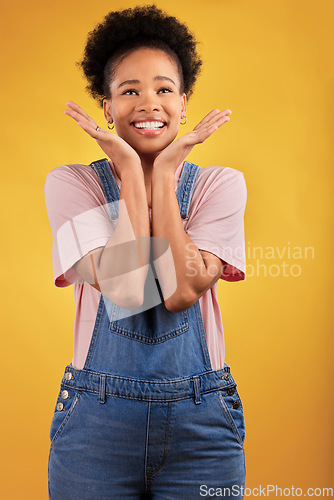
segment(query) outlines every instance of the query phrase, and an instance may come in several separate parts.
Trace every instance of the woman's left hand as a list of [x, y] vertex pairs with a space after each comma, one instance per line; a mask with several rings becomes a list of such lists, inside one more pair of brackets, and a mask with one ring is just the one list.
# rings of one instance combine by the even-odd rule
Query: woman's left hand
[[164, 149], [156, 158], [154, 162], [154, 169], [162, 165], [164, 169], [171, 169], [174, 173], [177, 168], [184, 160], [196, 144], [202, 143], [216, 131], [220, 126], [229, 121], [229, 115], [233, 112], [228, 109], [221, 111], [214, 109], [201, 120], [192, 131], [177, 139]]

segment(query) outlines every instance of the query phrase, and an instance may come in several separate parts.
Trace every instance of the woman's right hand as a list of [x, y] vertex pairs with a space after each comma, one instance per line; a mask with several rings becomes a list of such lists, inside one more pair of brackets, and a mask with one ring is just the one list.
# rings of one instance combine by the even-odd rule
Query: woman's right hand
[[66, 104], [69, 108], [65, 110], [65, 114], [73, 118], [83, 130], [96, 140], [96, 141], [101, 148], [112, 161], [115, 166], [117, 173], [120, 178], [125, 169], [129, 169], [134, 164], [138, 164], [141, 166], [140, 158], [136, 151], [125, 141], [117, 135], [99, 127], [97, 131], [97, 125], [93, 119], [78, 105], [72, 101], [67, 101]]

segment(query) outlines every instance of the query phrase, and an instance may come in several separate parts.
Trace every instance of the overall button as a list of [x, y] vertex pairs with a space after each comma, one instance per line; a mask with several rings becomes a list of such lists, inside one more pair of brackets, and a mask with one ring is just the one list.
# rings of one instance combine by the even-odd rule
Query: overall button
[[57, 405], [57, 410], [60, 411], [64, 410], [64, 404], [61, 402], [60, 401]]
[[233, 402], [232, 407], [233, 409], [237, 409], [238, 408], [240, 404], [239, 401], [237, 401], [237, 400]]
[[229, 373], [225, 373], [222, 377], [223, 380], [228, 380], [226, 381], [230, 380], [230, 376]]
[[74, 378], [71, 372], [66, 372], [65, 377], [66, 380], [70, 380]]
[[233, 396], [235, 392], [235, 388], [231, 388], [227, 390], [227, 395], [229, 396]]
[[61, 393], [61, 397], [64, 399], [70, 398], [69, 394], [67, 390], [63, 390]]

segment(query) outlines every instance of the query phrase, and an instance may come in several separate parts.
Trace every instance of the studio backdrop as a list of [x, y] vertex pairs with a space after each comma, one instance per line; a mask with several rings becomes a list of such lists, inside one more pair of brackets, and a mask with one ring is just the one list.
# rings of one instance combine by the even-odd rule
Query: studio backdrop
[[[247, 495], [253, 499], [262, 489], [272, 497], [306, 495], [326, 498], [325, 488], [333, 487], [333, 249], [333, 53], [333, 3], [329, 1], [277, 0], [191, 0], [159, 2], [155, 4], [186, 23], [198, 38], [203, 67], [187, 109], [187, 124], [179, 129], [182, 134], [190, 131], [211, 109], [232, 109], [231, 120], [202, 144], [195, 147], [187, 159], [201, 167], [224, 166], [243, 171], [248, 189], [245, 216], [246, 280], [237, 282], [219, 281], [218, 291], [225, 336], [226, 360], [238, 381], [238, 390], [243, 401], [246, 424], [245, 454]], [[50, 423], [64, 367], [72, 361], [74, 313], [73, 287], [56, 288], [52, 272], [52, 237], [44, 201], [44, 185], [47, 173], [57, 166], [76, 163], [87, 164], [105, 156], [96, 143], [64, 114], [66, 100], [74, 100], [103, 127], [107, 127], [101, 110], [85, 91], [85, 82], [75, 62], [81, 59], [87, 34], [109, 11], [150, 3], [138, 1], [102, 0], [98, 2], [72, 0], [52, 2], [19, 0], [5, 3], [1, 9], [1, 192], [2, 261], [1, 466], [1, 498], [13, 500], [47, 500], [47, 467]]]

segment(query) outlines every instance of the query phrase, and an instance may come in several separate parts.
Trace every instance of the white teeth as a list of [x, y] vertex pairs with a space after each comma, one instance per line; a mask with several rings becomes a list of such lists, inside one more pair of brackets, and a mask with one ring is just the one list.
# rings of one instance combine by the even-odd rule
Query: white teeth
[[144, 128], [150, 130], [161, 128], [164, 126], [164, 123], [160, 122], [137, 122], [139, 123], [134, 123], [134, 126], [137, 128]]

